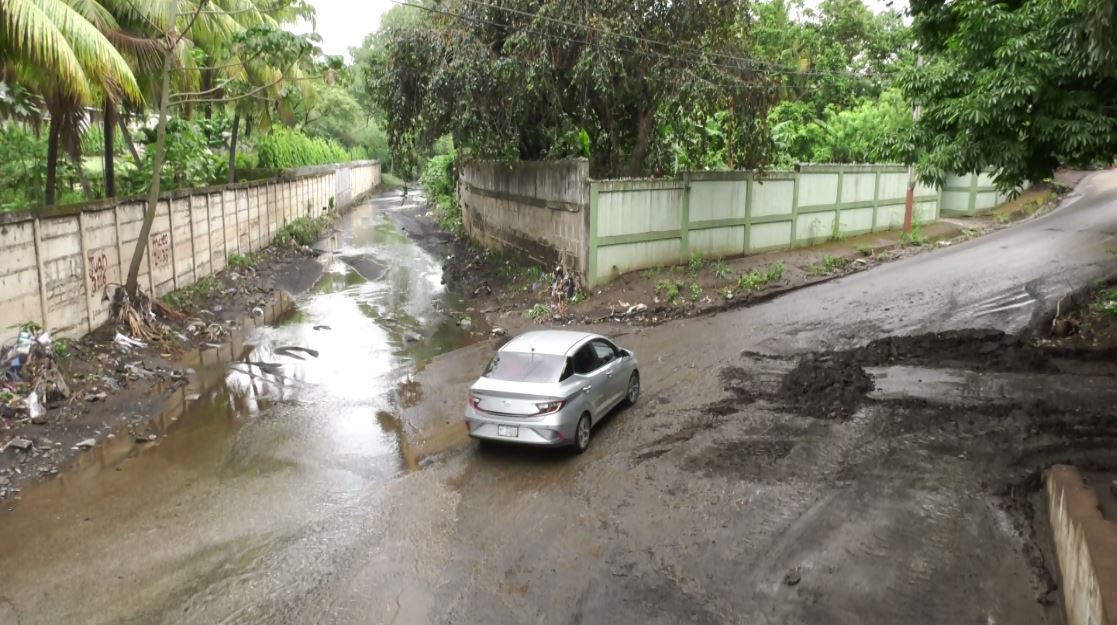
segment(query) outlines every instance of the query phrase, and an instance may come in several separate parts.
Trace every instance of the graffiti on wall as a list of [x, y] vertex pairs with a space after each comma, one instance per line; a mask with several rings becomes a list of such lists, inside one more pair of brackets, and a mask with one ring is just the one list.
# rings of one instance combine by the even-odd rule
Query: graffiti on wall
[[170, 261], [170, 239], [168, 233], [161, 233], [152, 236], [150, 242], [151, 258], [154, 268], [160, 268], [167, 266]]
[[88, 268], [92, 291], [98, 293], [108, 285], [107, 275], [108, 261], [106, 254], [103, 252], [99, 254], [88, 254]]

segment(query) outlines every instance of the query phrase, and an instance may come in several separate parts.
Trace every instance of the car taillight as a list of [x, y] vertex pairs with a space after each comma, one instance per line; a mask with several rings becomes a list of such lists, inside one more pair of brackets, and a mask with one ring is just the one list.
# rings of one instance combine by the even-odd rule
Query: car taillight
[[536, 403], [535, 405], [538, 411], [537, 414], [540, 415], [551, 414], [557, 412], [562, 409], [566, 402], [562, 400], [545, 402]]

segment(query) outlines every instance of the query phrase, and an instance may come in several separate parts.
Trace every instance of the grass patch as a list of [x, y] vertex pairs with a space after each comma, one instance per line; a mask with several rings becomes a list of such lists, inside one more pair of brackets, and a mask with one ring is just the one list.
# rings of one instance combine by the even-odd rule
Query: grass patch
[[703, 291], [699, 283], [693, 281], [690, 286], [690, 293], [691, 301], [696, 302], [701, 298]]
[[522, 312], [522, 318], [529, 320], [534, 320], [542, 317], [551, 315], [551, 308], [544, 304], [537, 304]]
[[658, 277], [663, 271], [662, 266], [657, 266], [650, 269], [645, 270], [643, 274], [644, 278], [652, 280]]
[[784, 269], [784, 263], [782, 260], [774, 263], [766, 268], [756, 268], [747, 273], [740, 276], [737, 284], [738, 290], [747, 291], [755, 290], [769, 284], [781, 280]]
[[1097, 311], [1110, 318], [1117, 319], [1117, 288], [1110, 288], [1098, 292], [1094, 299], [1093, 306]]
[[294, 220], [278, 231], [274, 239], [275, 244], [281, 246], [289, 246], [294, 245], [309, 246], [319, 240], [323, 235], [334, 223], [333, 215], [323, 215], [316, 218], [301, 217]]
[[381, 174], [381, 186], [388, 189], [402, 188], [406, 182], [402, 178], [390, 172], [386, 172]]
[[818, 262], [807, 265], [804, 269], [807, 274], [813, 276], [818, 276], [827, 275], [843, 269], [852, 261], [846, 258], [827, 255], [821, 258]]
[[866, 256], [870, 256], [873, 255], [873, 248], [866, 244], [859, 244], [855, 249], [860, 253]]
[[227, 264], [230, 269], [250, 269], [258, 259], [255, 254], [231, 254], [228, 259]]
[[929, 241], [921, 223], [917, 221], [912, 223], [911, 232], [901, 232], [899, 241], [903, 245], [922, 246], [926, 245]]
[[731, 273], [728, 266], [724, 261], [725, 260], [719, 258], [713, 265], [713, 272], [716, 278], [723, 280], [727, 279]]
[[[213, 277], [205, 277], [189, 286], [164, 295], [162, 299], [171, 308], [179, 310], [190, 310], [201, 300], [207, 299], [219, 293], [221, 286]], [[230, 266], [234, 258], [230, 257]]]
[[706, 263], [706, 260], [704, 256], [701, 252], [695, 252], [691, 254], [688, 264], [688, 268], [691, 274], [695, 274], [699, 273]]
[[994, 214], [995, 221], [999, 224], [1007, 224], [1012, 218], [1011, 214], [1006, 211], [1004, 212], [999, 212]]
[[661, 296], [669, 302], [673, 304], [677, 301], [682, 283], [677, 281], [664, 279], [657, 282], [655, 286], [655, 292], [657, 296]]

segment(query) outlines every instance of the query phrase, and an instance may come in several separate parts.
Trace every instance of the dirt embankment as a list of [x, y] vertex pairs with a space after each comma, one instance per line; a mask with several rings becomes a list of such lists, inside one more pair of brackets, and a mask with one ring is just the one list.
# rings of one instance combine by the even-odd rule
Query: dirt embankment
[[149, 420], [162, 411], [164, 403], [194, 375], [195, 364], [187, 359], [205, 345], [229, 342], [231, 333], [247, 320], [259, 318], [278, 289], [297, 294], [313, 286], [323, 270], [313, 250], [293, 247], [272, 247], [242, 258], [226, 271], [162, 298], [163, 302], [183, 317], [164, 321], [168, 327], [160, 340], [130, 343], [127, 328], [111, 322], [79, 340], [54, 341], [49, 351], [70, 392], [64, 397], [52, 392], [42, 414], [30, 415], [27, 396], [41, 382], [33, 376], [0, 377], [0, 500], [17, 495], [24, 480], [59, 474], [62, 465], [106, 437], [128, 436], [144, 444], [157, 442], [158, 435]]
[[633, 325], [656, 325], [674, 319], [710, 314], [763, 302], [787, 292], [871, 268], [881, 264], [964, 242], [1050, 211], [1069, 187], [1038, 185], [990, 214], [969, 218], [955, 218], [917, 227], [909, 234], [882, 232], [826, 242], [818, 246], [725, 259], [694, 255], [684, 263], [627, 273], [604, 285], [589, 290], [578, 284], [573, 300], [559, 303], [552, 298], [553, 267], [534, 266], [514, 256], [490, 252], [441, 232], [424, 206], [400, 211], [396, 218], [408, 234], [427, 247], [447, 255], [443, 280], [469, 301], [470, 306], [486, 313], [492, 326], [515, 330], [538, 324], [585, 324], [621, 322]]

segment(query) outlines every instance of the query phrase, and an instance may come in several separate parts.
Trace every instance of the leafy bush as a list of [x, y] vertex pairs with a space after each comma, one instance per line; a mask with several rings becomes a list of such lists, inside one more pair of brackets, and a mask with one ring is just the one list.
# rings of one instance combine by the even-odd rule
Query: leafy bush
[[271, 133], [255, 142], [259, 168], [291, 168], [339, 163], [363, 158], [364, 149], [348, 150], [335, 141], [322, 138], [312, 138], [298, 131], [279, 127], [273, 129]]
[[462, 227], [460, 206], [459, 208], [455, 193], [455, 154], [452, 150], [449, 154], [436, 155], [428, 160], [419, 181], [425, 192], [428, 199], [433, 203], [436, 220], [446, 230], [456, 234], [460, 232]]
[[[45, 190], [47, 154], [47, 136], [44, 131], [38, 137], [25, 126], [14, 123], [0, 123], [0, 153], [3, 157], [0, 161], [0, 212], [25, 210], [42, 204]], [[67, 158], [60, 158], [58, 162], [57, 179], [59, 192], [57, 198], [60, 203], [65, 203], [74, 197], [70, 191], [73, 185], [75, 171]], [[78, 195], [75, 201], [83, 199]]]
[[333, 223], [333, 218], [327, 214], [317, 218], [301, 217], [294, 220], [277, 233], [274, 240], [275, 244], [283, 246], [294, 244], [305, 246], [311, 245], [321, 238]]
[[[224, 154], [210, 147], [206, 131], [197, 122], [176, 117], [168, 120], [166, 128], [165, 152], [160, 189], [168, 191], [183, 188], [205, 186], [221, 180], [227, 169], [227, 159]], [[148, 145], [143, 156], [142, 167], [137, 170], [124, 172], [120, 186], [126, 193], [137, 194], [145, 193], [150, 184], [154, 163], [156, 132], [154, 128], [142, 128], [141, 136]]]

